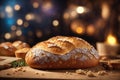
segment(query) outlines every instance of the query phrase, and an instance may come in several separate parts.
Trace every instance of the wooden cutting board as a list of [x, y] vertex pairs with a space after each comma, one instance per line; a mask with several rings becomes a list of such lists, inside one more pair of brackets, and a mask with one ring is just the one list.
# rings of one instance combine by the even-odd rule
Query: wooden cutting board
[[107, 74], [105, 75], [97, 75], [97, 73], [94, 73], [95, 77], [89, 77], [86, 75], [79, 74], [74, 71], [76, 70], [40, 70], [31, 68], [28, 66], [23, 66], [25, 67], [10, 68], [11, 69], [1, 70], [0, 73], [0, 78], [15, 78], [13, 79], [17, 78], [32, 79], [81, 79], [85, 80], [89, 79], [94, 80], [99, 80], [97, 79], [102, 80], [120, 80], [120, 71], [107, 71]]
[[0, 69], [3, 69], [11, 67], [10, 63], [12, 63], [14, 61], [20, 60], [22, 58], [10, 57], [4, 56], [0, 56]]

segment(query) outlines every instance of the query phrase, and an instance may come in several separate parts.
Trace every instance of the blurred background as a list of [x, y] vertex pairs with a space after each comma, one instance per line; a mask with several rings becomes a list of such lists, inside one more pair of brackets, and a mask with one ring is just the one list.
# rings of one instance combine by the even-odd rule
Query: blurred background
[[95, 46], [96, 42], [104, 42], [108, 36], [110, 36], [112, 41], [113, 38], [114, 40], [115, 38], [116, 42], [120, 43], [120, 0], [71, 0], [0, 0], [0, 43], [3, 42], [8, 41], [12, 42], [16, 40], [20, 40], [24, 41], [28, 43], [32, 46], [39, 42], [47, 39], [51, 37], [59, 35], [70, 36], [75, 36], [83, 38], [91, 44]]

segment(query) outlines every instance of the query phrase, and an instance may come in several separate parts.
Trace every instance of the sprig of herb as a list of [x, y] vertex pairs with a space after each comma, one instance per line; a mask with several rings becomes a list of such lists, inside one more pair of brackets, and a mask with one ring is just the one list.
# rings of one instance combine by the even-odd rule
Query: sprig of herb
[[27, 65], [25, 61], [26, 60], [17, 60], [19, 61], [15, 61], [11, 63], [12, 67], [17, 67], [26, 66]]

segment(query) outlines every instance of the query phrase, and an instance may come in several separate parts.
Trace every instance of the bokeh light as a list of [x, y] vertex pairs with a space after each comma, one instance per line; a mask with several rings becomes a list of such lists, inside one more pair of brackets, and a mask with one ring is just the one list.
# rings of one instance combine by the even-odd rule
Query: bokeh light
[[108, 18], [110, 14], [109, 15], [110, 12], [109, 7], [107, 3], [103, 3], [102, 5], [102, 9], [101, 13], [103, 18], [106, 19]]
[[6, 38], [4, 39], [10, 39], [11, 38], [11, 34], [9, 33], [5, 33], [4, 37]]
[[9, 13], [13, 12], [13, 10], [11, 6], [6, 6], [5, 10], [8, 14]]
[[11, 6], [6, 6], [5, 10], [7, 14], [7, 17], [13, 17], [13, 10]]
[[69, 13], [65, 12], [63, 16], [64, 19], [69, 19], [70, 16]]
[[18, 4], [17, 3], [14, 7], [15, 10], [17, 11], [21, 9], [21, 6]]
[[42, 10], [46, 12], [47, 11], [51, 9], [53, 7], [51, 2], [49, 1], [45, 2], [42, 4]]
[[81, 34], [84, 32], [84, 28], [82, 27], [77, 27], [76, 29], [76, 33]]
[[39, 7], [39, 3], [37, 2], [33, 2], [33, 8], [38, 8]]
[[79, 34], [83, 34], [85, 31], [84, 25], [79, 21], [77, 19], [75, 22], [74, 20], [71, 24], [71, 30], [75, 33]]
[[95, 33], [95, 29], [94, 25], [90, 24], [92, 25], [88, 25], [86, 30], [89, 35], [93, 35]]
[[26, 15], [25, 18], [26, 20], [30, 20], [34, 19], [34, 15], [31, 13], [30, 13]]
[[17, 36], [21, 36], [22, 35], [22, 31], [21, 30], [17, 30], [16, 33]]
[[77, 13], [81, 14], [85, 12], [85, 8], [82, 6], [78, 6], [76, 9]]
[[18, 25], [22, 25], [23, 24], [23, 20], [22, 19], [18, 19], [17, 22]]
[[53, 20], [52, 25], [53, 23], [53, 26], [57, 27], [59, 25], [59, 21], [57, 20]]

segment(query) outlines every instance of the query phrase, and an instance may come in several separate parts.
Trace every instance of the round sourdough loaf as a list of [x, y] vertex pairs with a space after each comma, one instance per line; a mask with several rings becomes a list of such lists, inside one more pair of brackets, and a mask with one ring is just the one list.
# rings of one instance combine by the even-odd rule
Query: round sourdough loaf
[[4, 42], [0, 44], [0, 56], [15, 56], [14, 52], [17, 50], [12, 44], [11, 42]]
[[53, 37], [45, 41], [37, 43], [37, 44], [30, 49], [26, 55], [25, 59], [27, 64], [31, 67], [41, 69], [64, 69], [79, 68], [83, 68], [92, 67], [98, 65], [99, 60], [99, 56], [98, 53], [94, 47], [89, 44], [89, 43], [82, 39], [77, 37], [73, 37], [59, 36], [55, 36], [57, 37]]

